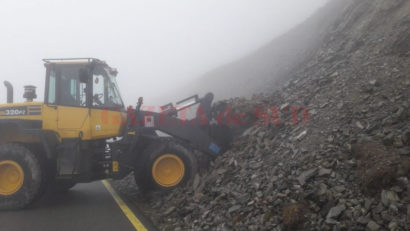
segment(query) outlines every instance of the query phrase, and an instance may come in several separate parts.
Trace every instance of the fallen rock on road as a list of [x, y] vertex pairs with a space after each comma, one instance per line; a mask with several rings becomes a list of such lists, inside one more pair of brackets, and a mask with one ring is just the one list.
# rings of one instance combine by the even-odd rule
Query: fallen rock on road
[[[410, 158], [408, 154], [410, 122], [410, 44], [408, 39], [410, 35], [410, 2], [403, 0], [388, 1], [376, 0], [355, 0], [349, 5], [341, 17], [328, 31], [320, 49], [309, 57], [302, 65], [276, 81], [271, 92], [258, 94], [250, 99], [237, 98], [226, 101], [234, 110], [242, 112], [255, 123], [234, 141], [230, 150], [212, 161], [207, 168], [202, 169], [190, 184], [164, 195], [154, 193], [146, 195], [136, 190], [131, 177], [117, 183], [117, 187], [138, 203], [162, 230], [410, 230], [410, 189], [409, 180]], [[309, 112], [308, 120], [304, 122], [301, 110], [296, 124], [288, 110], [293, 106], [304, 106]], [[272, 111], [266, 110], [267, 119], [255, 114], [255, 107], [267, 105], [271, 108], [279, 108], [279, 117], [272, 118]]]

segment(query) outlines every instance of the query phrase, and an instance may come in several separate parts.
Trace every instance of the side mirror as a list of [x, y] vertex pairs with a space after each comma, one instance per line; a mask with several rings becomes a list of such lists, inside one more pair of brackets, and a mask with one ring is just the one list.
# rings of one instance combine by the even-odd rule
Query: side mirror
[[116, 76], [117, 76], [118, 72], [117, 69], [113, 68], [111, 69], [109, 70], [111, 71], [109, 71], [111, 75]]
[[143, 103], [143, 97], [139, 97], [138, 100], [136, 108], [136, 111], [139, 112], [141, 107]]

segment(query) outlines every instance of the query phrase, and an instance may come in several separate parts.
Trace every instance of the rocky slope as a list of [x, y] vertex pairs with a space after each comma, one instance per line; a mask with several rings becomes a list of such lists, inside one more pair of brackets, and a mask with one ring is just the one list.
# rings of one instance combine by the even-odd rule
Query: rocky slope
[[[122, 192], [128, 195], [145, 210], [163, 230], [410, 230], [410, 65], [410, 2], [406, 0], [354, 0], [335, 17], [335, 21], [327, 29], [319, 48], [280, 79], [276, 80], [269, 94], [256, 95], [249, 100], [235, 99], [228, 101], [235, 107], [248, 114], [252, 114], [255, 107], [269, 105], [270, 110], [265, 110], [257, 116], [256, 125], [250, 128], [236, 140], [229, 151], [212, 162], [210, 167], [201, 171], [189, 185], [164, 196], [153, 194], [145, 195], [134, 189], [131, 177], [116, 185]], [[299, 118], [297, 122], [292, 116], [295, 106], [299, 106]], [[309, 111], [309, 117], [303, 117], [304, 108]]]
[[269, 90], [265, 87], [273, 84], [273, 80], [285, 75], [291, 70], [300, 65], [300, 63], [314, 52], [319, 46], [328, 28], [351, 0], [340, 1], [332, 1], [317, 12], [304, 22], [282, 35], [274, 39], [269, 43], [249, 55], [217, 68], [206, 73], [198, 80], [194, 80], [191, 84], [182, 90], [191, 92], [186, 94], [204, 94], [208, 92], [213, 92], [218, 99], [223, 99], [240, 96], [250, 97], [253, 93]]

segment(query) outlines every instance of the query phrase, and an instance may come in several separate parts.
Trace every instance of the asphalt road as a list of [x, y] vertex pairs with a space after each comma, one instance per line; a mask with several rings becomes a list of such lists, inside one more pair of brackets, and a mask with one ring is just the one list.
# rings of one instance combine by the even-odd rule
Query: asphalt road
[[[100, 182], [95, 182], [86, 184], [79, 184], [68, 192], [60, 195], [48, 193], [38, 202], [29, 208], [24, 210], [14, 211], [0, 211], [0, 231], [53, 231], [57, 230], [62, 231], [114, 231], [118, 230], [125, 231], [135, 231], [136, 229], [118, 205], [113, 197], [104, 185]], [[141, 215], [137, 208], [128, 205], [132, 212], [144, 225], [149, 230], [155, 230], [151, 223]]]

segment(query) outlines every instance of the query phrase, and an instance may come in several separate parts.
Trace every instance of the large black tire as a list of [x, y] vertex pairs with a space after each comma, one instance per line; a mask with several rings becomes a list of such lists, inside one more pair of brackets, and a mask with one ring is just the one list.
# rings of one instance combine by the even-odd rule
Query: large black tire
[[[154, 142], [147, 147], [144, 151], [141, 158], [139, 160], [134, 171], [135, 180], [140, 189], [145, 191], [147, 190], [168, 191], [181, 186], [185, 184], [189, 181], [194, 177], [196, 173], [198, 168], [197, 159], [193, 153], [183, 146], [174, 142], [168, 141], [157, 141], [159, 142]], [[167, 186], [159, 184], [157, 180], [153, 177], [153, 171], [154, 163], [164, 156], [169, 154], [174, 155], [178, 157], [182, 160], [184, 167], [184, 171], [182, 179], [178, 183], [174, 185], [167, 185]]]
[[7, 176], [5, 163], [12, 163], [22, 170], [24, 174], [22, 184], [17, 191], [11, 194], [10, 193], [4, 194], [5, 193], [0, 194], [0, 210], [9, 209], [20, 209], [26, 207], [40, 197], [44, 191], [47, 180], [46, 179], [46, 171], [41, 159], [39, 158], [24, 146], [17, 144], [5, 144], [0, 146], [0, 165], [0, 172], [6, 180]]

